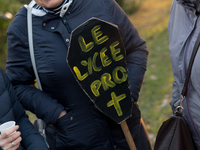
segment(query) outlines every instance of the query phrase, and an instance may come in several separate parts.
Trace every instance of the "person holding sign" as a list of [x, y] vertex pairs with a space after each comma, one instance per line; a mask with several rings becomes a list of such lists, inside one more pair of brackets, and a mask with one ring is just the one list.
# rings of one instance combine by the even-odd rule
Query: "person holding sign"
[[[15, 149], [21, 150], [25, 149], [26, 150], [34, 150], [38, 149], [39, 150], [48, 150], [48, 149], [45, 142], [44, 141], [43, 137], [39, 134], [31, 123], [28, 119], [27, 115], [25, 113], [24, 109], [20, 103], [17, 99], [15, 92], [5, 72], [0, 68], [0, 149], [7, 150], [17, 150]], [[3, 128], [3, 123], [5, 123], [9, 121], [15, 121], [17, 125], [13, 124], [12, 127], [4, 131]]]
[[[122, 81], [124, 83], [128, 78], [131, 92], [131, 97], [133, 101], [132, 116], [126, 120], [137, 149], [144, 150], [148, 150], [152, 149], [145, 127], [142, 121], [140, 111], [137, 102], [146, 67], [148, 53], [145, 42], [139, 35], [136, 29], [132, 24], [124, 12], [114, 0], [35, 0], [28, 5], [32, 7], [32, 17], [33, 41], [36, 65], [43, 91], [34, 87], [35, 82], [35, 78], [30, 57], [28, 40], [27, 21], [27, 5], [21, 7], [15, 18], [8, 29], [8, 54], [6, 66], [6, 70], [13, 85], [20, 101], [25, 108], [36, 114], [38, 118], [43, 119], [46, 124], [47, 139], [51, 149], [90, 150], [128, 150], [129, 147], [119, 124], [115, 122], [102, 113], [93, 103], [78, 83], [66, 60], [72, 33], [80, 25], [94, 17], [109, 23], [111, 23], [118, 27], [125, 48], [125, 52], [123, 56], [119, 54], [118, 47], [118, 42], [113, 41], [108, 48], [104, 47], [98, 52], [84, 60], [80, 60], [80, 64], [88, 68], [88, 72], [83, 72], [77, 65], [74, 69], [80, 80], [85, 81], [86, 78], [94, 82], [90, 85], [95, 96], [102, 95], [101, 89], [109, 91]], [[89, 53], [93, 51], [97, 45], [101, 45], [107, 41], [107, 38], [112, 39], [111, 36], [106, 37], [106, 35], [102, 30], [101, 26], [95, 26], [90, 32], [79, 37], [77, 47], [81, 47], [85, 53]], [[110, 67], [112, 63], [121, 59], [125, 59], [128, 71], [128, 76], [123, 74], [125, 67], [118, 67], [111, 71], [114, 73], [106, 73], [98, 79], [94, 80], [89, 75], [100, 71], [104, 68]], [[121, 117], [123, 113], [113, 101], [114, 100], [120, 103], [125, 97], [123, 94], [119, 95], [112, 91], [109, 96], [113, 96], [107, 104], [107, 107], [114, 109], [115, 114]], [[115, 75], [119, 72], [123, 73], [120, 76]], [[79, 61], [77, 56], [73, 61]], [[107, 54], [111, 52], [112, 58]], [[88, 40], [88, 36], [93, 38]]]

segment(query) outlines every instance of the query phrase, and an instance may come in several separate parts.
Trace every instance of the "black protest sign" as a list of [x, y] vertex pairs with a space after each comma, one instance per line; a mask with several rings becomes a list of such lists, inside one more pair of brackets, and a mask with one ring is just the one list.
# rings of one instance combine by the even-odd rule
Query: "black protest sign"
[[129, 86], [128, 81], [127, 71], [125, 59], [125, 49], [117, 26], [101, 20], [94, 18], [92, 18], [87, 21], [81, 25], [72, 32], [70, 44], [68, 51], [67, 61], [78, 82], [81, 87], [89, 97], [94, 103], [99, 110], [112, 119], [116, 122], [119, 123], [127, 119], [131, 115], [132, 105]]

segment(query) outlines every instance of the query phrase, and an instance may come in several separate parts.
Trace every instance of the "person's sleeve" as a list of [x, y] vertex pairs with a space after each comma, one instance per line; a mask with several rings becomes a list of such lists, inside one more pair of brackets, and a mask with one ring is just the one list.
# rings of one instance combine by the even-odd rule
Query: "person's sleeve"
[[25, 109], [29, 110], [35, 114], [38, 118], [43, 119], [46, 123], [55, 124], [59, 115], [64, 108], [61, 104], [58, 103], [56, 99], [53, 99], [49, 96], [35, 87], [34, 85], [35, 81], [35, 77], [32, 66], [31, 62], [29, 48], [28, 43], [27, 32], [25, 35], [23, 27], [19, 27], [12, 25], [15, 23], [11, 23], [10, 27], [8, 28], [7, 35], [7, 54], [6, 71], [11, 82], [16, 92], [17, 96], [19, 100], [22, 104]]
[[137, 30], [133, 25], [126, 14], [124, 12], [115, 1], [116, 0], [104, 0], [105, 2], [105, 9], [106, 7], [108, 13], [111, 17], [109, 18], [118, 26], [126, 51], [126, 58], [128, 73], [129, 82], [130, 88], [134, 101], [138, 100], [140, 90], [143, 82], [144, 76], [146, 70], [148, 53], [146, 45], [146, 43], [140, 36]]
[[22, 147], [26, 149], [27, 150], [34, 150], [38, 149], [43, 150], [48, 150], [48, 149], [42, 136], [36, 130], [32, 124], [29, 120], [27, 115], [25, 113], [24, 109], [18, 100], [16, 95], [14, 89], [5, 73], [3, 73], [4, 81], [5, 79], [6, 88], [9, 93], [10, 98], [12, 106], [12, 110], [15, 118], [16, 124], [19, 125], [19, 130], [21, 133], [22, 141], [21, 143]]

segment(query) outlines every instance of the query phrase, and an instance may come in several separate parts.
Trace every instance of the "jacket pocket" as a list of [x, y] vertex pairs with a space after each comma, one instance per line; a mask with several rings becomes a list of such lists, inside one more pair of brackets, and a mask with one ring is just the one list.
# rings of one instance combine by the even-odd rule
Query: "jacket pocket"
[[179, 90], [179, 87], [176, 81], [174, 81], [173, 84], [173, 88], [172, 101], [171, 99], [170, 103], [173, 113], [175, 113], [175, 110], [178, 105], [179, 107], [182, 97], [181, 99], [181, 94]]
[[74, 140], [73, 136], [71, 126], [73, 129], [73, 126], [70, 119], [71, 119], [70, 115], [69, 113], [71, 112], [68, 113], [59, 119], [58, 120], [56, 124], [55, 123], [56, 129], [56, 150], [61, 150], [66, 149], [70, 147], [71, 144], [72, 146], [74, 142], [73, 138]]

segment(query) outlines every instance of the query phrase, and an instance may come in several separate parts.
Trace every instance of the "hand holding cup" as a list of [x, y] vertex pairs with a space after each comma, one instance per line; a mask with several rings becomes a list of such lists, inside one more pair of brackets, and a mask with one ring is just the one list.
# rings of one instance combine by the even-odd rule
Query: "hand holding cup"
[[16, 150], [19, 146], [22, 139], [20, 135], [22, 134], [18, 131], [16, 131], [20, 128], [19, 127], [17, 124], [16, 126], [14, 121], [10, 121], [5, 123], [1, 125], [0, 126], [0, 133], [1, 131], [0, 138], [0, 147], [4, 150]]

